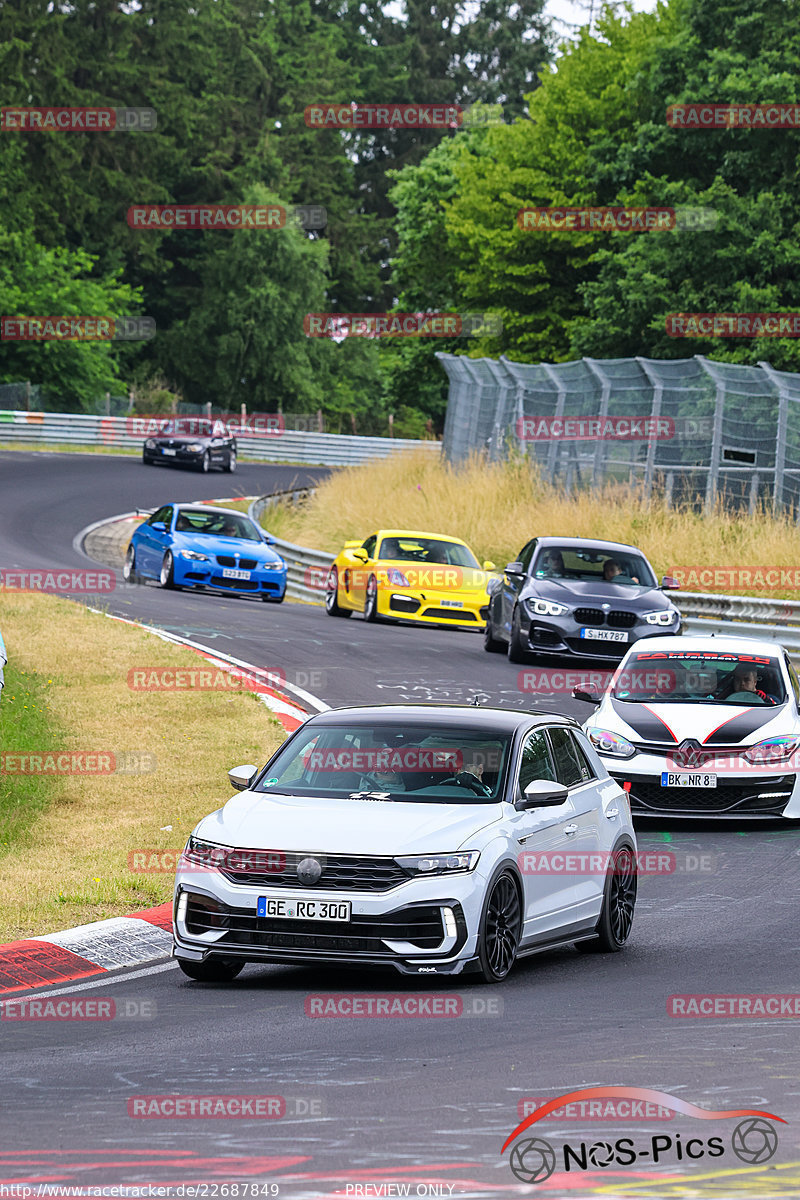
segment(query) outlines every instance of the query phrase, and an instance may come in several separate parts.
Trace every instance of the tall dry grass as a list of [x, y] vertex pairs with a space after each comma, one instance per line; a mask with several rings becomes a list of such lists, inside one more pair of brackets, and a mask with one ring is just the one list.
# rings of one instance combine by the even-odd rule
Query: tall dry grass
[[[794, 567], [800, 565], [800, 533], [791, 520], [762, 511], [752, 514], [726, 512], [720, 503], [711, 516], [666, 504], [662, 498], [647, 503], [637, 491], [621, 484], [565, 495], [560, 487], [549, 482], [526, 459], [490, 465], [475, 459], [457, 468], [427, 454], [412, 453], [338, 471], [319, 486], [314, 497], [301, 507], [270, 509], [265, 518], [272, 533], [300, 544], [337, 553], [345, 539], [361, 538], [381, 527], [406, 528], [448, 533], [465, 539], [479, 558], [492, 560], [500, 567], [514, 558], [530, 537], [547, 535], [595, 537], [631, 543], [643, 549], [659, 575], [687, 566], [752, 567], [757, 565]], [[797, 598], [796, 591], [776, 589], [752, 594]], [[710, 590], [726, 591], [725, 585]]]

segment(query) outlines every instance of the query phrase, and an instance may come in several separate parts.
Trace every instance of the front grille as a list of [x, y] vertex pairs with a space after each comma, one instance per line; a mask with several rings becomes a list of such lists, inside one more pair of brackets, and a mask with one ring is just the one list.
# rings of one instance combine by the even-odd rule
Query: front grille
[[[386, 891], [411, 878], [408, 872], [392, 858], [317, 855], [317, 859], [324, 868], [321, 877], [311, 890], [319, 890], [381, 892]], [[298, 879], [297, 866], [308, 854], [287, 854], [284, 870], [276, 873], [246, 867], [239, 870], [222, 867], [221, 871], [232, 883], [250, 886], [276, 888], [309, 888]], [[240, 856], [244, 859], [262, 857], [265, 852], [242, 849], [237, 849], [228, 856], [235, 862], [234, 856]]]
[[217, 562], [222, 566], [228, 568], [233, 568], [245, 570], [254, 570], [258, 565], [258, 560], [249, 558], [242, 558], [237, 562], [233, 556], [229, 556], [217, 555]]
[[623, 629], [624, 628], [631, 628], [636, 624], [637, 614], [630, 612], [613, 610], [608, 613], [607, 621], [610, 627]]
[[424, 617], [443, 617], [453, 620], [457, 620], [461, 623], [474, 622], [478, 619], [474, 613], [468, 610], [437, 607], [426, 608], [423, 614]]
[[230, 945], [337, 953], [360, 953], [373, 956], [393, 957], [392, 952], [384, 945], [385, 940], [409, 942], [421, 950], [435, 950], [445, 938], [440, 908], [431, 906], [406, 907], [393, 913], [376, 916], [359, 916], [351, 922], [312, 921], [258, 917], [253, 909], [229, 908], [214, 903], [203, 897], [190, 895], [186, 915], [186, 925], [189, 932], [196, 935], [212, 930], [225, 929], [225, 935], [214, 943], [215, 947]]
[[[630, 796], [632, 810], [642, 813], [647, 811], [696, 813], [700, 812], [719, 813], [727, 811], [772, 813], [782, 812], [791, 794], [795, 778], [791, 775], [747, 780], [740, 783], [732, 783], [708, 789], [665, 787], [651, 781], [631, 781]], [[783, 796], [769, 796], [761, 799], [761, 792], [786, 792]]]
[[594, 608], [586, 608], [582, 607], [575, 610], [575, 618], [578, 623], [584, 626], [591, 626], [598, 627], [604, 625], [605, 621], [605, 614], [602, 610]]
[[258, 581], [233, 579], [226, 578], [220, 575], [212, 575], [210, 582], [214, 587], [223, 588], [230, 588], [236, 590], [255, 591], [259, 589], [259, 585]]

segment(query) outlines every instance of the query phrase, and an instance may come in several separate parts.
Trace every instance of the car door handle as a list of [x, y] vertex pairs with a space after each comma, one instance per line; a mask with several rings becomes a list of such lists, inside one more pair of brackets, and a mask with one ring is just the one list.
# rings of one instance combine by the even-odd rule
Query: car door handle
[[577, 824], [572, 823], [566, 826], [565, 826], [563, 831], [565, 836], [569, 837], [574, 835], [578, 830]]
[[605, 810], [605, 815], [607, 819], [616, 819], [619, 815], [619, 811], [617, 807], [613, 807]]

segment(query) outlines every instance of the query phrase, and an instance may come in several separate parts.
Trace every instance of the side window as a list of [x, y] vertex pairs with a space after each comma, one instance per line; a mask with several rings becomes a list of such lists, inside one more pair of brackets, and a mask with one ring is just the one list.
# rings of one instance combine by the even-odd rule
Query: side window
[[583, 772], [582, 779], [585, 782], [599, 778], [592, 764], [583, 742], [585, 735], [570, 730], [570, 737], [577, 754]]
[[520, 553], [519, 560], [522, 564], [525, 573], [527, 574], [537, 543], [537, 539], [534, 539], [528, 543]]
[[591, 778], [591, 774], [571, 735], [570, 731], [565, 728], [556, 727], [550, 729], [549, 733], [556, 770], [557, 781], [568, 787], [579, 785]]
[[789, 676], [793, 693], [798, 704], [800, 707], [800, 681], [798, 678], [797, 674], [788, 657], [786, 656], [785, 661]]
[[535, 780], [542, 779], [556, 781], [556, 776], [547, 741], [543, 732], [539, 730], [529, 734], [524, 743], [521, 756], [518, 779], [520, 791], [524, 792], [525, 787]]
[[370, 559], [374, 559], [377, 537], [377, 535], [372, 535], [363, 542], [362, 548], [367, 552]]
[[154, 513], [149, 519], [147, 523], [151, 526], [158, 522], [162, 522], [169, 528], [172, 518], [172, 506], [163, 506]]

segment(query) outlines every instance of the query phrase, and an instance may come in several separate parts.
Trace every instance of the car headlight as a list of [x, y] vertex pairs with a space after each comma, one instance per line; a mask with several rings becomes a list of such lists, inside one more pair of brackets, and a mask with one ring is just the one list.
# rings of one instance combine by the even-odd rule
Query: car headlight
[[395, 861], [402, 867], [414, 875], [437, 875], [470, 871], [474, 869], [480, 857], [480, 852], [457, 852], [450, 854], [420, 855], [396, 857]]
[[209, 561], [208, 556], [192, 550], [185, 549], [177, 551], [178, 556], [184, 559], [195, 561], [201, 561], [205, 562]]
[[403, 572], [396, 568], [389, 568], [386, 572], [387, 583], [392, 586], [401, 587], [411, 587], [411, 583]]
[[769, 738], [747, 749], [744, 754], [744, 758], [753, 763], [763, 763], [781, 761], [790, 757], [800, 746], [800, 738], [792, 735], [783, 735]]
[[219, 844], [197, 838], [191, 834], [183, 851], [182, 858], [184, 863], [194, 866], [200, 866], [210, 869], [218, 868], [224, 861], [230, 849]]
[[652, 625], [665, 626], [669, 626], [677, 619], [679, 614], [672, 610], [660, 610], [643, 614], [645, 621]]
[[613, 732], [598, 728], [590, 728], [586, 730], [588, 738], [599, 753], [622, 758], [629, 758], [636, 753], [635, 747], [625, 738]]
[[145, 442], [145, 448], [152, 449], [156, 448], [156, 443], [154, 439], [148, 438]]
[[560, 616], [568, 612], [569, 610], [567, 605], [562, 604], [537, 598], [529, 598], [524, 601], [525, 606], [530, 615], [551, 616]]
[[203, 451], [205, 449], [201, 443], [191, 443], [187, 445], [186, 449], [190, 452], [198, 453]]

